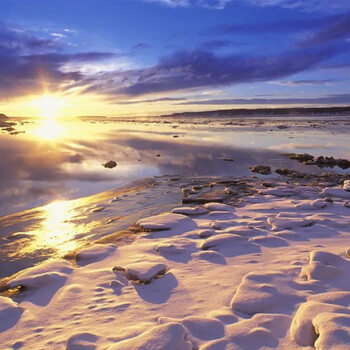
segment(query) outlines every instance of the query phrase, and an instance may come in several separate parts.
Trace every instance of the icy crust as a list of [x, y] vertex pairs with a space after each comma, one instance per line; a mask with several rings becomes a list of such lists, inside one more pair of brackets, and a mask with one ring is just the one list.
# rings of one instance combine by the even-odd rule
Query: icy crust
[[51, 261], [22, 272], [8, 283], [11, 288], [21, 287], [21, 291], [13, 300], [0, 296], [0, 341], [4, 348], [85, 350], [90, 349], [167, 350], [195, 350], [316, 349], [320, 350], [349, 349], [350, 337], [350, 279], [349, 210], [344, 204], [346, 200], [338, 196], [329, 201], [321, 188], [307, 189], [285, 185], [262, 190], [242, 199], [238, 207], [220, 203], [208, 203], [203, 205], [178, 207], [172, 212], [138, 220], [140, 230], [132, 244], [121, 246], [96, 244], [81, 250], [75, 256], [77, 263], [75, 267], [65, 260]]

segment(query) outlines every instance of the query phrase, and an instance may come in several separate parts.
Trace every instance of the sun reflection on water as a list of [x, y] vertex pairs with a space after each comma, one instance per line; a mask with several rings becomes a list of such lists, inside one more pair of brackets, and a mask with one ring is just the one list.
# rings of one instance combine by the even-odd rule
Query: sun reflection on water
[[39, 228], [31, 232], [32, 239], [30, 244], [23, 249], [27, 252], [37, 250], [46, 250], [55, 251], [58, 256], [64, 255], [70, 251], [75, 249], [78, 245], [77, 237], [82, 234], [88, 232], [90, 229], [90, 225], [78, 224], [73, 220], [76, 215], [75, 208], [70, 201], [55, 201], [43, 207], [43, 220], [41, 223]]
[[56, 139], [63, 135], [64, 129], [56, 120], [52, 119], [47, 119], [42, 121], [41, 125], [33, 132], [36, 136], [42, 139], [43, 139], [51, 140]]

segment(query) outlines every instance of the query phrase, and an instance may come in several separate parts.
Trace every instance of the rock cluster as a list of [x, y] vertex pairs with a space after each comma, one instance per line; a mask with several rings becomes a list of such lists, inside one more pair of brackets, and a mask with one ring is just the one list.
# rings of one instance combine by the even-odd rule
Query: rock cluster
[[322, 155], [315, 158], [315, 157], [311, 155], [306, 153], [301, 153], [303, 154], [285, 154], [287, 155], [289, 159], [293, 159], [298, 161], [303, 164], [308, 165], [316, 165], [320, 167], [332, 167], [337, 166], [343, 169], [347, 169], [350, 168], [350, 160], [344, 159], [337, 159], [332, 156], [331, 157], [323, 156]]

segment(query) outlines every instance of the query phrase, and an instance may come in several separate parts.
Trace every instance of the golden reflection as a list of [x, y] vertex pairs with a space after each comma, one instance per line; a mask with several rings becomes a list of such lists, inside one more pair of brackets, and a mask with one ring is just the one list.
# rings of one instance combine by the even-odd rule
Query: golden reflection
[[78, 247], [78, 242], [77, 238], [81, 235], [89, 231], [91, 225], [80, 224], [80, 225], [73, 221], [77, 213], [70, 201], [56, 201], [43, 207], [43, 220], [39, 228], [31, 232], [30, 234], [33, 239], [29, 245], [24, 248], [25, 252], [48, 249], [51, 250], [56, 251], [58, 255], [63, 255]]
[[38, 129], [34, 130], [34, 134], [38, 137], [44, 139], [52, 140], [53, 139], [59, 138], [62, 134], [64, 130], [64, 129], [56, 120], [52, 119], [47, 119], [42, 122], [42, 123]]

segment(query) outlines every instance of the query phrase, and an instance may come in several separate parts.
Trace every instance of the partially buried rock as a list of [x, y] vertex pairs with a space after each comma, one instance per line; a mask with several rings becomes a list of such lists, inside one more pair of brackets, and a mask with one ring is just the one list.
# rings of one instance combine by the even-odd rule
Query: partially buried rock
[[116, 167], [117, 165], [117, 163], [115, 161], [111, 160], [107, 162], [102, 165], [106, 168], [107, 168], [111, 169]]
[[129, 280], [143, 284], [150, 283], [152, 279], [162, 276], [166, 273], [167, 267], [165, 264], [153, 262], [139, 262], [137, 263], [129, 264], [124, 267], [116, 266], [113, 269], [113, 271], [123, 272], [124, 276]]
[[271, 173], [271, 168], [270, 166], [262, 165], [257, 165], [249, 167], [249, 169], [251, 172], [258, 173], [264, 175], [272, 174]]

